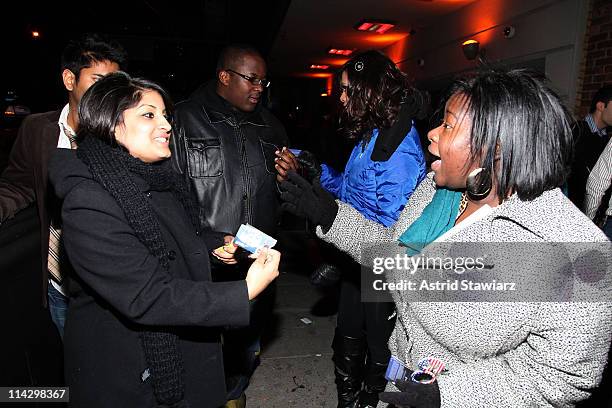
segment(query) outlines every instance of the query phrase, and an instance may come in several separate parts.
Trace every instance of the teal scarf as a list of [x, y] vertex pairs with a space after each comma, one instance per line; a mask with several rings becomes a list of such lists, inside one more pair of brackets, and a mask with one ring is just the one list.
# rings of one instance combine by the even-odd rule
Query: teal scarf
[[407, 247], [407, 255], [413, 256], [419, 253], [427, 245], [432, 242], [454, 226], [457, 216], [462, 194], [463, 193], [442, 188], [438, 188], [431, 201], [424, 209], [420, 217], [411, 224], [410, 226], [399, 238], [400, 243]]

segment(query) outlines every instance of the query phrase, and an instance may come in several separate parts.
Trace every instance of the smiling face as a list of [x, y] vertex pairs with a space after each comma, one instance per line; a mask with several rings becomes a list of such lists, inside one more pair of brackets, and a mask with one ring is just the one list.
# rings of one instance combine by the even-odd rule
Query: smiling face
[[431, 143], [428, 149], [430, 153], [438, 158], [431, 164], [431, 168], [435, 173], [434, 179], [437, 185], [453, 189], [462, 189], [466, 187], [467, 175], [478, 166], [475, 162], [470, 165], [470, 148], [471, 118], [467, 110], [467, 98], [460, 94], [455, 94], [446, 102], [444, 117], [442, 124], [428, 132], [428, 138]]
[[243, 78], [240, 74], [253, 78], [266, 79], [266, 64], [262, 57], [256, 54], [248, 53], [244, 53], [223, 70], [219, 71], [219, 81], [217, 89], [218, 94], [230, 103], [234, 107], [244, 112], [250, 112], [254, 111], [261, 97], [263, 90], [262, 84], [256, 85], [252, 84], [249, 80]]
[[115, 129], [115, 137], [118, 143], [127, 149], [130, 155], [147, 163], [152, 163], [171, 157], [171, 152], [169, 148], [169, 143], [171, 127], [166, 117], [166, 111], [164, 102], [161, 96], [158, 92], [149, 90], [142, 93], [142, 98], [135, 106], [124, 111], [122, 123], [118, 124]]

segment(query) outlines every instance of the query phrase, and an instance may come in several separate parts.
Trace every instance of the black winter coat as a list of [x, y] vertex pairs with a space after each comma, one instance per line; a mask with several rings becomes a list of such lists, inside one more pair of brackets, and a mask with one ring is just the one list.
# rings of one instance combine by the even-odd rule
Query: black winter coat
[[115, 200], [100, 184], [93, 180], [88, 168], [77, 158], [74, 151], [58, 149], [51, 160], [49, 174], [58, 195], [62, 199], [63, 241], [75, 272], [70, 290], [71, 296], [65, 329], [65, 371], [72, 407], [155, 407], [155, 400], [151, 384], [142, 376], [147, 368], [138, 333], [148, 326], [172, 326], [178, 333], [184, 368], [185, 398], [191, 407], [218, 407], [225, 402], [225, 386], [219, 333], [214, 327], [226, 325], [246, 325], [249, 321], [249, 306], [247, 289], [245, 281], [211, 283], [208, 249], [199, 231], [195, 231], [181, 205], [171, 192], [149, 191], [149, 186], [141, 177], [132, 174], [137, 186], [150, 198], [152, 208], [159, 223], [163, 238], [169, 249], [170, 269], [168, 273], [138, 239]]
[[603, 137], [591, 132], [589, 125], [584, 119], [575, 123], [572, 130], [574, 139], [574, 159], [571, 168], [571, 172], [568, 178], [568, 198], [579, 208], [584, 210], [584, 199], [588, 177], [595, 164], [602, 153], [609, 139], [608, 137]]
[[56, 215], [55, 210], [56, 201], [53, 194], [49, 194], [48, 183], [48, 166], [51, 155], [57, 147], [60, 132], [58, 122], [62, 110], [29, 115], [20, 126], [18, 136], [12, 148], [7, 167], [0, 177], [0, 224], [13, 217], [18, 212], [36, 201], [40, 228], [40, 244], [42, 289], [41, 296], [43, 305], [47, 306], [48, 268], [47, 259], [49, 247], [49, 229], [51, 217]]
[[186, 178], [196, 192], [205, 228], [235, 234], [241, 223], [248, 223], [269, 234], [274, 234], [279, 211], [278, 189], [276, 183], [275, 152], [289, 143], [283, 126], [268, 110], [260, 106], [252, 113], [238, 112], [216, 93], [214, 81], [200, 87], [188, 100], [177, 104], [173, 137], [171, 141], [173, 153], [172, 159], [176, 169]]

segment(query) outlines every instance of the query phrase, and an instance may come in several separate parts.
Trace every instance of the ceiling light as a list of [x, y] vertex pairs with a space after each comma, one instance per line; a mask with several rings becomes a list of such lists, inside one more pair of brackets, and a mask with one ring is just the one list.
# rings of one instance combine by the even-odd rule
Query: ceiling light
[[353, 27], [357, 30], [362, 31], [373, 32], [383, 34], [395, 26], [395, 23], [388, 21], [363, 20], [362, 20]]
[[327, 51], [328, 54], [337, 55], [347, 56], [351, 55], [354, 51], [355, 50], [349, 49], [343, 49], [333, 48], [329, 48]]
[[479, 42], [475, 40], [471, 39], [470, 40], [464, 41], [462, 44], [463, 53], [468, 60], [473, 60], [478, 56], [479, 50]]
[[329, 68], [329, 65], [315, 64], [311, 64], [310, 67], [310, 69], [320, 69], [325, 70]]

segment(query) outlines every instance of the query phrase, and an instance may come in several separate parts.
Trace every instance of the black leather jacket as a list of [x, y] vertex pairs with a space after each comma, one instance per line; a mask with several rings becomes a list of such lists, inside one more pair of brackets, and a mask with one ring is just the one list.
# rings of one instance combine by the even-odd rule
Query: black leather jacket
[[176, 105], [174, 131], [172, 139], [172, 159], [176, 169], [187, 178], [197, 195], [204, 226], [213, 230], [235, 234], [241, 223], [248, 223], [269, 234], [275, 233], [279, 210], [279, 193], [276, 181], [276, 172], [274, 167], [275, 151], [287, 145], [288, 141], [284, 127], [268, 110], [260, 106], [251, 114], [238, 111], [216, 93], [214, 80], [200, 87], [190, 98]]

